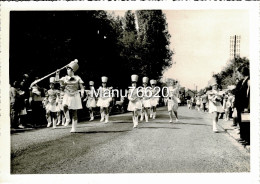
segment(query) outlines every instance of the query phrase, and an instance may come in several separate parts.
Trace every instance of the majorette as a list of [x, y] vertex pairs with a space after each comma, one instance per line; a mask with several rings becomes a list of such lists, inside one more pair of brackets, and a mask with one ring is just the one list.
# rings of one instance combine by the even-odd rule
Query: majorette
[[138, 111], [141, 110], [142, 106], [140, 98], [138, 94], [137, 83], [138, 79], [138, 75], [132, 75], [131, 78], [132, 83], [132, 87], [130, 88], [128, 96], [129, 102], [127, 110], [130, 111], [132, 111], [133, 127], [134, 128], [136, 128], [138, 125]]
[[89, 83], [90, 89], [86, 91], [86, 96], [87, 94], [86, 101], [87, 99], [86, 106], [89, 110], [90, 117], [90, 121], [93, 121], [94, 119], [94, 115], [93, 108], [97, 107], [96, 106], [96, 101], [95, 92], [94, 83], [93, 81], [89, 81]]
[[[84, 83], [80, 77], [73, 74], [79, 69], [78, 60], [73, 60], [75, 61], [66, 66], [67, 70], [67, 74], [66, 76], [61, 78], [60, 81], [65, 87], [65, 93], [63, 99], [63, 103], [66, 120], [65, 127], [66, 125], [67, 127], [70, 122], [69, 110], [71, 110], [73, 115], [72, 120], [72, 126], [71, 133], [76, 132], [76, 128], [78, 120], [77, 115], [77, 111], [78, 109], [82, 109], [81, 97], [85, 96], [84, 95], [84, 88], [83, 83]], [[78, 89], [80, 88], [81, 90], [81, 94], [80, 96]], [[58, 76], [59, 72], [58, 70], [57, 74]]]
[[173, 113], [175, 114], [176, 118], [176, 122], [178, 122], [178, 116], [177, 112], [179, 99], [178, 101], [179, 87], [180, 86], [176, 84], [174, 79], [168, 78], [166, 84], [167, 82], [168, 94], [168, 110], [170, 118], [170, 121], [168, 122], [172, 123], [173, 121]]
[[152, 95], [151, 88], [152, 87], [147, 87], [149, 80], [149, 78], [148, 77], [144, 77], [142, 78], [143, 86], [141, 90], [142, 90], [142, 96], [141, 101], [142, 105], [141, 116], [140, 121], [143, 121], [143, 117], [145, 117], [146, 122], [148, 122], [148, 110], [151, 106], [150, 99]]
[[152, 93], [152, 97], [150, 99], [151, 108], [150, 117], [151, 118], [155, 119], [156, 117], [156, 106], [158, 105], [159, 101], [159, 87], [156, 87], [157, 81], [152, 79], [151, 81], [150, 79], [150, 83], [152, 87], [151, 86], [152, 90], [151, 88]]
[[56, 128], [57, 114], [55, 114], [59, 111], [58, 102], [59, 98], [58, 97], [58, 89], [57, 91], [54, 87], [55, 83], [55, 77], [50, 77], [50, 88], [47, 92], [46, 97], [47, 97], [46, 112], [46, 117], [48, 122], [47, 127], [50, 127], [53, 122], [53, 128]]
[[109, 109], [110, 103], [112, 100], [112, 95], [111, 91], [112, 87], [108, 88], [107, 85], [108, 77], [104, 76], [102, 78], [101, 76], [102, 86], [99, 87], [98, 92], [99, 97], [97, 102], [97, 106], [101, 108], [100, 109], [101, 118], [100, 122], [103, 122], [105, 118], [105, 123], [108, 123], [109, 121]]

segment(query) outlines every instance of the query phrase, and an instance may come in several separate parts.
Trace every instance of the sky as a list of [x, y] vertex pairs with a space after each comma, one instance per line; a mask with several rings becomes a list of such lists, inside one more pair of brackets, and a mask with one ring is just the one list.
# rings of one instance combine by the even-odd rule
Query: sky
[[[225, 67], [230, 59], [230, 36], [239, 35], [241, 36], [240, 50], [240, 57], [249, 57], [249, 12], [245, 10], [163, 10], [166, 16], [166, 20], [168, 24], [168, 30], [171, 36], [170, 43], [170, 49], [174, 51], [172, 67], [167, 69], [162, 77], [167, 78], [169, 77], [178, 80], [181, 86], [194, 90], [197, 86], [198, 90], [206, 87], [213, 73], [218, 73]], [[117, 15], [123, 16], [126, 11], [115, 11], [114, 13]]]

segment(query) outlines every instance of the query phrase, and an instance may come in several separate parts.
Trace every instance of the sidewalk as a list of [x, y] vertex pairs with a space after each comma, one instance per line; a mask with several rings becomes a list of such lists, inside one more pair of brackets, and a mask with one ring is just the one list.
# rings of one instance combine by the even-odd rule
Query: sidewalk
[[[233, 127], [232, 124], [233, 124], [232, 119], [228, 121], [224, 121], [223, 119], [219, 119], [218, 124], [221, 128], [223, 128], [225, 132], [226, 132], [232, 137], [236, 140], [238, 140], [240, 138], [239, 131], [237, 128], [238, 127]], [[250, 145], [244, 146], [241, 144], [249, 153], [250, 151]]]

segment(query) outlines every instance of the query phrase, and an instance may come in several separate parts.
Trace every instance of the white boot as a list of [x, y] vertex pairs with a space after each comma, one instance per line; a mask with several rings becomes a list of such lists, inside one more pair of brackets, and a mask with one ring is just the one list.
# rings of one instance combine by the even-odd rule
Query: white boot
[[66, 124], [65, 123], [65, 118], [66, 117], [62, 116], [62, 125]]
[[50, 115], [47, 119], [48, 122], [47, 127], [50, 127], [52, 123]]
[[66, 121], [64, 125], [64, 126], [68, 126], [70, 122], [69, 111], [69, 109], [65, 114]]
[[56, 128], [56, 124], [57, 120], [56, 117], [53, 121], [53, 128], [55, 129]]
[[106, 114], [105, 117], [105, 123], [108, 123], [109, 121], [109, 114]]
[[105, 115], [103, 111], [101, 114], [101, 118], [100, 122], [103, 122], [105, 117], [104, 118]]
[[93, 121], [94, 120], [94, 116], [93, 113], [94, 112], [90, 113], [90, 120], [88, 121]]
[[77, 120], [74, 120], [73, 118], [72, 123], [72, 128], [70, 132], [72, 133], [76, 132]]
[[156, 112], [153, 112], [153, 119], [157, 118], [156, 117]]
[[216, 121], [214, 119], [213, 121], [213, 132], [218, 132], [217, 125]]
[[139, 126], [138, 125], [138, 116], [136, 116], [135, 119], [135, 127]]
[[58, 119], [57, 126], [61, 123], [61, 115], [60, 115], [56, 118]]
[[148, 121], [148, 116], [149, 115], [145, 114], [145, 119], [147, 123]]
[[144, 113], [141, 113], [141, 116], [140, 121], [143, 121]]
[[136, 128], [136, 121], [135, 116], [132, 117], [133, 121], [133, 128]]

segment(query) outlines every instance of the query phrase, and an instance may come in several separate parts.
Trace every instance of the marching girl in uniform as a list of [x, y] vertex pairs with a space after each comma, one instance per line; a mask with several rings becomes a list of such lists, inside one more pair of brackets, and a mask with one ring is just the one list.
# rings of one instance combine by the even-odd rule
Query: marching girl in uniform
[[[83, 83], [84, 83], [80, 77], [76, 75], [73, 74], [78, 70], [79, 66], [77, 63], [77, 59], [76, 61], [70, 63], [66, 68], [67, 68], [67, 74], [66, 76], [61, 78], [60, 81], [65, 87], [65, 93], [63, 99], [63, 104], [66, 121], [64, 126], [68, 126], [70, 122], [70, 117], [69, 110], [73, 111], [72, 112], [72, 128], [70, 132], [72, 133], [76, 132], [76, 128], [78, 120], [77, 114], [77, 110], [82, 108], [82, 104], [81, 99], [84, 95], [84, 88]], [[81, 95], [80, 96], [78, 89], [80, 88]]]
[[218, 85], [215, 78], [212, 78], [210, 82], [211, 88], [212, 86], [212, 90], [211, 90], [207, 92], [209, 103], [209, 113], [213, 113], [213, 132], [218, 132], [217, 125], [219, 113], [223, 113], [224, 111], [224, 110], [221, 104], [222, 96], [219, 92], [218, 87]]
[[143, 121], [143, 117], [145, 117], [145, 121], [148, 122], [148, 110], [151, 106], [150, 102], [151, 90], [148, 89], [147, 86], [149, 80], [148, 77], [143, 77], [142, 82], [143, 82], [142, 95], [143, 95], [141, 101], [142, 104], [141, 115], [140, 121]]
[[90, 90], [88, 91], [87, 96], [87, 101], [86, 106], [89, 110], [90, 116], [90, 120], [88, 121], [93, 121], [94, 119], [94, 115], [93, 108], [97, 107], [96, 106], [96, 100], [94, 94], [95, 92], [94, 83], [93, 81], [89, 81]]
[[128, 111], [132, 111], [133, 127], [134, 128], [136, 128], [138, 125], [138, 111], [142, 109], [142, 106], [141, 101], [138, 94], [138, 88], [136, 88], [138, 79], [138, 75], [132, 75], [131, 78], [132, 84], [132, 88], [129, 89], [128, 97], [129, 101], [128, 107], [127, 109]]
[[56, 128], [57, 114], [58, 110], [59, 112], [58, 101], [59, 99], [58, 95], [59, 91], [54, 88], [55, 83], [55, 79], [56, 78], [52, 77], [50, 79], [50, 88], [47, 92], [47, 96], [46, 113], [46, 117], [48, 122], [47, 127], [50, 127], [53, 122], [53, 128]]
[[57, 125], [59, 125], [62, 121], [62, 125], [66, 124], [65, 123], [65, 117], [64, 108], [62, 104], [63, 102], [63, 98], [65, 94], [64, 90], [65, 88], [65, 86], [64, 85], [60, 85], [60, 89], [58, 95], [59, 96], [58, 103], [58, 110], [59, 110], [57, 114], [58, 116], [58, 121]]
[[151, 86], [152, 90], [151, 88], [152, 93], [152, 97], [150, 99], [151, 108], [150, 117], [151, 118], [155, 119], [156, 115], [156, 106], [158, 105], [159, 101], [159, 97], [157, 97], [155, 96], [159, 94], [158, 91], [159, 88], [155, 86], [157, 82], [156, 80], [150, 80], [150, 83], [152, 87]]
[[107, 80], [109, 79], [105, 76], [103, 76], [102, 78], [101, 76], [102, 83], [102, 87], [99, 87], [98, 92], [99, 97], [97, 102], [97, 106], [101, 108], [100, 109], [101, 118], [100, 122], [103, 122], [105, 119], [105, 123], [108, 123], [109, 121], [109, 107], [110, 103], [112, 100], [112, 96], [110, 90], [113, 88], [111, 87], [109, 88], [105, 85], [107, 85]]
[[173, 121], [173, 112], [176, 117], [176, 122], [178, 122], [178, 116], [177, 112], [178, 106], [178, 99], [179, 89], [179, 85], [175, 83], [173, 79], [168, 79], [167, 83], [168, 93], [168, 110], [170, 118], [170, 121], [168, 122], [172, 123]]

